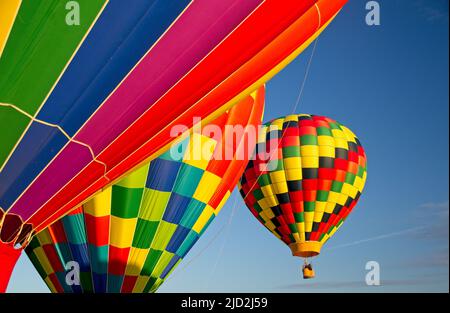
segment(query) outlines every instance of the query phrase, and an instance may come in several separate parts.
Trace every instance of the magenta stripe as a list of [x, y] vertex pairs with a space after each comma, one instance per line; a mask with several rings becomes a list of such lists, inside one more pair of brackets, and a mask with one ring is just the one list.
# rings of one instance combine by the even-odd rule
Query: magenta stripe
[[[96, 156], [161, 96], [182, 77], [199, 61], [208, 53], [252, 11], [260, 4], [263, 0], [198, 0], [193, 2], [172, 27], [128, 77], [124, 82], [84, 126], [76, 136], [76, 140], [89, 144]], [[82, 148], [78, 145], [69, 144], [60, 153], [15, 204], [11, 208], [10, 212], [21, 215], [23, 219], [27, 219], [87, 165], [92, 159], [86, 148]]]
[[66, 147], [62, 153], [71, 158], [58, 157], [52, 162], [38, 179], [24, 194], [15, 204], [12, 208], [10, 212], [18, 214], [25, 220], [27, 219], [58, 190], [63, 187], [66, 183], [78, 173], [92, 160], [92, 156], [87, 147], [71, 142]]
[[206, 55], [250, 13], [262, 0], [200, 0], [193, 3], [172, 28], [170, 32], [159, 41], [157, 49], [153, 49], [115, 92], [82, 129], [75, 138], [80, 141], [89, 144], [96, 155], [115, 139], [135, 120]]

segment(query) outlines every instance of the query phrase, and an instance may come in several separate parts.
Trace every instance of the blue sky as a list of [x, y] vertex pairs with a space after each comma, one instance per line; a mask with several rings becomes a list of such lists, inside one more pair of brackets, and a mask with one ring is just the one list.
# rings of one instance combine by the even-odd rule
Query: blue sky
[[[224, 208], [202, 238], [159, 290], [159, 292], [400, 292], [417, 291], [432, 292], [449, 290], [449, 214], [449, 127], [448, 0], [381, 0], [381, 25], [370, 27], [365, 24], [365, 0], [350, 0], [338, 17], [319, 38], [299, 106], [295, 113], [310, 113], [332, 117], [353, 130], [360, 138], [368, 156], [368, 178], [365, 190], [358, 205], [345, 224], [325, 246], [320, 256], [313, 261], [318, 277], [304, 282], [300, 274], [301, 260], [291, 256], [290, 250], [258, 223], [246, 208], [238, 193], [234, 193]], [[311, 46], [292, 63], [267, 84], [265, 120], [292, 113], [312, 50]], [[24, 254], [19, 261], [10, 283], [8, 292], [48, 292], [46, 287]], [[377, 261], [381, 269], [381, 286], [366, 286], [365, 281], [365, 263], [372, 260]]]

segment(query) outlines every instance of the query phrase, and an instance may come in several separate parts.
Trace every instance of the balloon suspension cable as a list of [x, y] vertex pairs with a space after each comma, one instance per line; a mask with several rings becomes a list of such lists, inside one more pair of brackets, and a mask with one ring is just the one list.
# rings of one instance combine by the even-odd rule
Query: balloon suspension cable
[[[180, 271], [183, 271], [188, 267], [196, 260], [201, 256], [203, 255], [205, 251], [207, 251], [212, 244], [216, 241], [220, 234], [226, 230], [232, 222], [237, 204], [237, 200], [235, 197], [235, 201], [231, 211], [230, 216], [226, 224], [222, 226], [205, 246], [202, 250], [201, 250], [194, 256], [182, 267], [181, 267]], [[165, 281], [167, 282], [173, 278], [173, 276], [169, 276]], [[218, 260], [222, 252], [221, 251], [223, 248], [219, 251], [219, 255]]]
[[311, 54], [309, 58], [304, 76], [300, 88], [297, 98], [293, 106], [292, 107], [291, 114], [295, 114], [295, 112], [300, 102], [306, 83], [310, 70], [312, 62], [314, 56], [318, 41], [318, 38], [315, 39]]
[[[237, 201], [235, 201], [229, 218], [227, 224], [223, 225], [201, 251], [197, 254], [180, 269], [183, 270], [188, 267], [196, 260], [212, 245], [222, 232], [228, 228], [231, 223], [234, 216], [234, 213], [237, 206]], [[316, 38], [313, 46], [311, 54], [309, 58], [305, 72], [296, 101], [292, 108], [292, 114], [294, 114], [300, 102], [306, 83], [308, 77], [312, 62], [318, 42], [318, 38]], [[224, 240], [222, 247], [219, 251], [218, 257], [212, 271], [211, 277], [215, 269], [222, 253], [226, 240]], [[173, 276], [169, 276], [165, 281], [171, 280]], [[244, 200], [249, 195], [245, 194]], [[305, 262], [307, 262], [307, 258], [305, 258]], [[284, 134], [283, 132], [282, 137], [283, 139]], [[263, 175], [261, 174], [258, 176], [260, 177]], [[253, 187], [249, 189], [251, 189], [255, 186], [251, 186]]]

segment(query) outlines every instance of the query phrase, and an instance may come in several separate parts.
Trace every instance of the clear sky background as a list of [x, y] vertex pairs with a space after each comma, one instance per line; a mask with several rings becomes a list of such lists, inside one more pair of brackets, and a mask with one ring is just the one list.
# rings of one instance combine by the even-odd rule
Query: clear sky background
[[[189, 254], [161, 287], [158, 292], [368, 292], [449, 291], [449, 119], [449, 85], [448, 0], [381, 0], [381, 25], [369, 27], [365, 23], [365, 0], [350, 0], [334, 21], [319, 38], [301, 99], [296, 113], [310, 113], [328, 116], [337, 120], [351, 129], [359, 136], [368, 156], [368, 178], [365, 190], [357, 206], [344, 225], [324, 247], [320, 256], [313, 261], [317, 275], [317, 279], [304, 281], [300, 272], [301, 260], [291, 256], [289, 248], [267, 231], [250, 213], [236, 191], [213, 223]], [[293, 62], [267, 84], [265, 121], [291, 113], [305, 75], [307, 64], [313, 50], [311, 46]], [[24, 253], [19, 261], [10, 283], [8, 292], [49, 292]], [[365, 285], [366, 261], [378, 261], [381, 268], [381, 286], [375, 287]]]

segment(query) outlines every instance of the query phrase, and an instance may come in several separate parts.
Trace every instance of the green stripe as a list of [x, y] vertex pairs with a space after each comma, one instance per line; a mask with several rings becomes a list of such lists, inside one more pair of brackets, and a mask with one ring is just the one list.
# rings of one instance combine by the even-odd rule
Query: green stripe
[[91, 272], [81, 272], [80, 275], [80, 283], [82, 287], [84, 293], [93, 293], [93, 288]]
[[317, 201], [324, 201], [324, 202], [328, 200], [329, 192], [330, 191], [318, 190], [317, 193]]
[[162, 220], [160, 223], [159, 230], [158, 228], [157, 234], [152, 244], [152, 248], [159, 250], [164, 250], [172, 237], [177, 227], [177, 225]]
[[117, 185], [112, 185], [111, 215], [122, 218], [134, 218], [138, 216], [140, 206], [143, 192], [143, 188], [125, 188]]
[[299, 223], [304, 222], [304, 216], [303, 212], [297, 212], [299, 213], [294, 213], [294, 217], [296, 222]]
[[345, 182], [352, 185], [354, 184], [356, 177], [357, 176], [350, 172], [349, 171], [346, 175]]
[[253, 207], [258, 213], [262, 211], [263, 211], [263, 210], [259, 204], [257, 203], [256, 202], [253, 206]]
[[255, 189], [253, 192], [253, 196], [257, 199], [255, 200], [259, 200], [264, 199], [264, 195], [262, 191], [259, 189]]
[[343, 182], [338, 181], [334, 181], [332, 182], [331, 191], [336, 192], [341, 192], [343, 186]]
[[271, 184], [271, 182], [270, 178], [268, 174], [262, 174], [257, 178], [259, 186], [266, 186]]
[[318, 145], [318, 140], [317, 136], [313, 135], [302, 135], [304, 136], [300, 136], [300, 144], [301, 146], [308, 145]]
[[144, 276], [149, 276], [152, 274], [153, 270], [157, 263], [163, 251], [151, 249], [148, 255], [147, 256], [145, 263], [141, 271], [141, 275]]
[[365, 171], [364, 167], [363, 167], [360, 165], [358, 165], [358, 169], [357, 174], [358, 177], [362, 178]]
[[133, 240], [132, 246], [136, 248], [142, 249], [146, 249], [150, 248], [151, 243], [156, 233], [159, 223], [155, 221], [149, 221], [139, 218], [137, 224]]
[[283, 147], [282, 150], [283, 154], [283, 158], [295, 157], [299, 157], [301, 156], [300, 151], [300, 147], [298, 146], [286, 146], [288, 147]]
[[330, 129], [326, 127], [318, 127], [317, 130], [317, 135], [320, 136], [332, 136], [332, 133]]
[[151, 290], [152, 292], [155, 291], [157, 289], [154, 285], [157, 281], [158, 279], [155, 277], [150, 277], [150, 278], [143, 291], [145, 293], [149, 293]]
[[315, 208], [315, 202], [309, 201], [305, 201], [304, 204], [304, 208], [305, 212], [314, 212]]
[[44, 279], [47, 277], [46, 273], [40, 262], [38, 258], [35, 254], [34, 251], [28, 250], [27, 249], [27, 254], [30, 260], [35, 267], [40, 276]]
[[174, 257], [174, 254], [170, 252], [164, 250], [158, 261], [154, 269], [153, 274], [153, 275], [157, 275], [159, 277], [167, 266], [172, 258]]
[[167, 205], [170, 198], [171, 192], [164, 192], [146, 188], [145, 189], [140, 212], [139, 217], [146, 220], [156, 221], [160, 221], [165, 211]]

